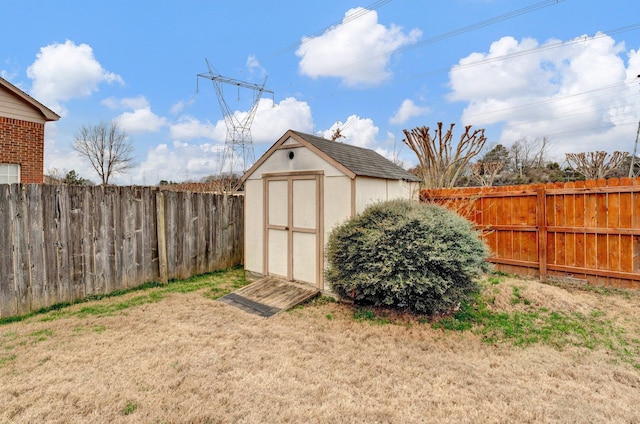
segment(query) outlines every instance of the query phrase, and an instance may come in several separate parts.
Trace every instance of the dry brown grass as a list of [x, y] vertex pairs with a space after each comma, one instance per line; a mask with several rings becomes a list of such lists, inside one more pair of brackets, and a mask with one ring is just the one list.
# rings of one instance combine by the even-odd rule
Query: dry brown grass
[[[413, 318], [387, 326], [353, 320], [353, 310], [347, 305], [320, 302], [267, 319], [252, 316], [204, 296], [202, 291], [167, 294], [161, 301], [134, 306], [106, 316], [65, 315], [52, 321], [42, 321], [43, 315], [0, 327], [0, 421], [16, 423], [106, 423], [168, 423], [361, 422], [365, 423], [456, 422], [510, 423], [515, 422], [590, 422], [623, 423], [640, 422], [640, 370], [611, 351], [572, 346], [559, 349], [538, 344], [523, 348], [507, 343], [488, 344], [471, 331], [457, 332], [438, 330]], [[516, 310], [527, 306], [511, 302], [513, 286], [532, 304], [577, 311], [602, 310], [614, 325], [623, 327], [628, 337], [640, 339], [640, 301], [637, 295], [605, 295], [593, 292], [572, 291], [531, 281], [507, 280], [492, 288], [494, 309]], [[112, 304], [140, 294], [102, 300], [99, 304]], [[77, 311], [86, 305], [72, 306]]]

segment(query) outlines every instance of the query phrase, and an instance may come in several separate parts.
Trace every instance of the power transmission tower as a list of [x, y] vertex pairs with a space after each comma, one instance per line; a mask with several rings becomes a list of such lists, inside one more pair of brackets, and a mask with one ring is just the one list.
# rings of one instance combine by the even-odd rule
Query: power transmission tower
[[[265, 88], [266, 79], [260, 84], [254, 84], [222, 76], [212, 66], [205, 58], [209, 72], [197, 74], [197, 77], [205, 78], [212, 81], [225, 122], [227, 131], [224, 150], [220, 162], [220, 173], [223, 177], [226, 173], [231, 178], [236, 171], [246, 172], [255, 161], [251, 130], [251, 126], [258, 108], [259, 101], [264, 93], [270, 93], [274, 97], [274, 92]], [[239, 94], [240, 88], [252, 90], [253, 94], [253, 100], [252, 107], [246, 115], [242, 116], [234, 113], [225, 99], [223, 89], [224, 84], [236, 86]]]
[[629, 174], [629, 178], [634, 178], [632, 177], [638, 176], [635, 170], [635, 165], [636, 156], [638, 148], [638, 144], [640, 135], [640, 119], [638, 123], [638, 128], [636, 136], [633, 154], [632, 153]]
[[[637, 174], [635, 170], [635, 161], [638, 148], [638, 143], [640, 135], [640, 119], [638, 123], [638, 128], [635, 141], [633, 155], [632, 153], [629, 171], [629, 178], [632, 178], [636, 176], [640, 176], [640, 174]], [[636, 78], [640, 78], [640, 74], [636, 76], [638, 77]]]

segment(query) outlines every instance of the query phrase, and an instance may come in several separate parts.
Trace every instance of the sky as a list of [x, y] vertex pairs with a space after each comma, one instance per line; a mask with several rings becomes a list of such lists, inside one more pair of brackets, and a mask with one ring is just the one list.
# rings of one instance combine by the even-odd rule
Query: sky
[[[134, 168], [112, 180], [116, 184], [154, 185], [161, 181], [195, 181], [218, 172], [228, 132], [219, 100], [223, 99], [234, 117], [242, 122], [252, 108], [258, 91], [249, 87], [264, 86], [250, 130], [256, 160], [289, 129], [329, 137], [339, 128], [342, 142], [372, 149], [408, 168], [418, 163], [414, 153], [402, 142], [405, 129], [455, 123], [454, 140], [468, 124], [474, 129], [485, 129], [486, 150], [500, 143], [507, 147], [524, 138], [531, 142], [547, 138], [549, 158], [563, 164], [565, 152], [633, 151], [640, 118], [640, 9], [637, 0], [453, 0], [436, 2], [412, 0], [318, 1], [192, 0], [143, 2], [116, 0], [101, 2], [77, 0], [2, 0], [3, 18], [0, 28], [0, 75], [60, 115], [60, 120], [45, 125], [45, 172], [74, 170], [81, 176], [99, 183], [98, 175], [71, 146], [80, 127], [115, 121], [126, 132], [133, 147]], [[245, 82], [249, 88], [219, 82], [220, 96], [207, 74]]]

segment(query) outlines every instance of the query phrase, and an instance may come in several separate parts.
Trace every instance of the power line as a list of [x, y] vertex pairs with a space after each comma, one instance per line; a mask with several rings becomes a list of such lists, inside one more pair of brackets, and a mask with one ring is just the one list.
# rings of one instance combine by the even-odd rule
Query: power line
[[[415, 49], [466, 33], [551, 6], [561, 3], [566, 0], [545, 0], [507, 13], [437, 35], [406, 47], [395, 50], [389, 55], [394, 55]], [[457, 71], [496, 62], [542, 52], [549, 50], [586, 42], [590, 42], [610, 35], [640, 29], [640, 23], [637, 23], [607, 31], [589, 38], [578, 38], [572, 41], [549, 44], [539, 47], [462, 65], [458, 65], [441, 70], [432, 71], [424, 75]], [[372, 11], [390, 2], [392, 0], [380, 0], [338, 22], [319, 30], [304, 38], [302, 42], [297, 42], [279, 50], [266, 58], [268, 59], [298, 47], [302, 44], [308, 42], [330, 30], [337, 28], [363, 16]], [[538, 104], [554, 102], [575, 96], [580, 96], [597, 91], [617, 87], [621, 83], [609, 86], [574, 94], [512, 107], [502, 110], [507, 111], [514, 109], [533, 107]], [[380, 57], [387, 56], [387, 54], [381, 54], [356, 62], [342, 68], [345, 69], [357, 66]], [[569, 114], [557, 115], [561, 119], [582, 114], [573, 112]], [[481, 113], [484, 114], [501, 112], [498, 110]], [[525, 125], [525, 122], [513, 125]], [[347, 120], [346, 125], [352, 124]], [[556, 134], [565, 134], [567, 131]], [[595, 111], [602, 112], [607, 109]]]
[[[574, 133], [578, 133], [590, 130], [609, 128], [613, 126], [617, 127], [635, 124], [635, 115], [630, 112], [618, 115], [615, 117], [624, 119], [633, 118], [633, 121], [627, 122], [622, 122], [610, 123], [589, 128], [584, 128], [582, 123], [570, 125], [563, 124], [564, 131], [548, 134], [548, 136], [569, 134]], [[545, 123], [552, 124], [557, 127], [562, 121], [588, 114], [601, 114], [612, 108], [605, 108], [603, 109], [596, 109], [583, 112], [560, 114], [556, 114], [553, 118], [544, 120]], [[502, 127], [502, 131], [509, 130], [515, 130], [519, 127], [524, 127], [528, 125], [541, 123], [539, 119], [530, 119], [523, 121], [519, 121], [511, 123], [507, 123]], [[626, 105], [630, 107], [635, 106], [640, 104], [640, 102], [633, 102]]]
[[[628, 80], [623, 82], [612, 84], [598, 88], [578, 93], [575, 93], [563, 96], [558, 96], [538, 101], [512, 106], [500, 109], [496, 109], [488, 111], [475, 113], [467, 116], [472, 117], [480, 117], [486, 115], [497, 113], [501, 113], [513, 111], [520, 109], [525, 109], [570, 99], [594, 93], [607, 91], [608, 92], [598, 96], [611, 95], [610, 90], [619, 87], [624, 87], [632, 80]], [[575, 101], [562, 104], [561, 107], [567, 107], [577, 103], [582, 103], [585, 101], [581, 99], [576, 99]], [[616, 97], [616, 100], [634, 96], [634, 94], [629, 94], [629, 95]]]
[[[472, 24], [435, 36], [409, 46], [398, 49], [390, 53], [391, 56], [431, 44], [481, 28], [526, 14], [530, 13], [549, 6], [557, 4], [567, 0], [545, 0], [513, 11]], [[310, 36], [304, 38], [302, 42], [294, 42], [261, 60], [265, 62], [276, 56], [291, 50], [296, 49], [302, 44], [308, 42], [330, 30], [335, 29], [371, 12], [392, 1], [393, 0], [379, 0], [344, 19], [315, 32]], [[386, 54], [382, 54], [372, 56], [364, 60], [352, 63], [342, 69], [359, 66], [363, 63], [382, 57], [388, 56]]]
[[[566, 131], [561, 131], [553, 133], [546, 134], [546, 136], [551, 137], [561, 135], [566, 135], [570, 134], [583, 133], [583, 132], [597, 130], [610, 128], [615, 127], [611, 124], [607, 125], [601, 125], [589, 127], [579, 126], [581, 127], [575, 126], [569, 128], [577, 128]], [[615, 124], [616, 128], [625, 126], [634, 125], [636, 124], [635, 120], [634, 122], [622, 123]], [[506, 126], [502, 128], [508, 128]]]
[[282, 48], [262, 59], [261, 62], [266, 62], [286, 52], [297, 49], [301, 45], [306, 43], [328, 31], [345, 25], [379, 8], [391, 2], [393, 0], [378, 0], [368, 6], [357, 11], [339, 21], [337, 21], [321, 29], [316, 31], [310, 35], [304, 37], [302, 41], [297, 41]]
[[407, 47], [397, 50], [394, 54], [399, 53], [428, 45], [472, 31], [481, 28], [519, 16], [530, 13], [549, 6], [561, 3], [566, 0], [546, 0], [491, 18], [469, 25], [432, 37]]
[[[533, 108], [540, 105], [557, 103], [572, 98], [576, 98], [576, 100], [558, 105], [559, 108], [567, 108], [576, 103], [585, 103], [584, 99], [577, 98], [593, 93], [602, 92], [594, 98], [611, 97], [611, 89], [626, 87], [633, 80], [628, 80], [579, 93], [575, 93], [564, 96], [559, 96], [539, 101], [467, 115], [467, 118], [483, 116]], [[467, 64], [456, 66], [445, 71], [452, 72], [464, 69], [518, 57], [525, 55], [537, 53], [547, 50], [596, 40], [614, 34], [640, 29], [640, 23], [633, 24], [606, 31], [591, 38], [578, 38], [572, 41], [556, 43], [540, 47], [482, 60]], [[594, 96], [590, 104], [576, 109], [572, 109], [570, 113], [556, 114], [554, 120], [561, 120], [589, 113], [603, 114], [603, 112], [622, 106], [614, 104], [605, 108], [597, 108], [598, 103], [593, 104]], [[619, 96], [614, 99], [599, 103], [600, 105], [610, 105], [613, 100], [618, 101], [635, 96], [630, 94], [623, 96]], [[507, 129], [535, 122], [535, 120], [529, 120], [507, 125], [503, 128]], [[637, 102], [624, 104], [624, 108], [634, 106]], [[572, 131], [563, 131], [554, 135], [566, 134]], [[584, 110], [591, 109], [584, 112], [576, 112], [576, 110]], [[599, 126], [598, 129], [607, 127]]]
[[631, 157], [631, 160], [629, 172], [629, 178], [632, 178], [636, 176], [635, 173], [635, 161], [638, 148], [638, 145], [640, 137], [640, 119], [638, 122], [638, 127], [636, 135], [633, 153]]
[[559, 42], [538, 47], [498, 56], [460, 65], [454, 65], [453, 67], [443, 68], [414, 75], [408, 79], [415, 79], [424, 76], [453, 72], [479, 66], [532, 54], [538, 53], [549, 50], [589, 42], [615, 34], [636, 30], [640, 30], [640, 23], [636, 23], [621, 27], [612, 30], [608, 30], [589, 38], [578, 38], [574, 40], [565, 42]]
[[[566, 120], [584, 115], [595, 114], [599, 115], [603, 112], [605, 112], [612, 108], [606, 108], [602, 109], [598, 109], [581, 112], [555, 115], [552, 119], [546, 119], [545, 122], [550, 122], [561, 121]], [[513, 128], [515, 127], [538, 123], [541, 121], [537, 119], [529, 119], [531, 120], [519, 121], [513, 123], [505, 125], [505, 127]], [[616, 114], [616, 118], [627, 118], [632, 117], [635, 121], [635, 115], [631, 113], [625, 113], [617, 115]], [[629, 103], [628, 107], [629, 106], [637, 106], [640, 102]]]
[[557, 4], [567, 0], [546, 0], [516, 10], [469, 25], [443, 33], [408, 46], [394, 50], [394, 52], [375, 55], [363, 60], [351, 64], [342, 68], [343, 70], [360, 66], [364, 63], [383, 57], [392, 56], [412, 50], [450, 38], [469, 32], [510, 19], [539, 10], [546, 7]]

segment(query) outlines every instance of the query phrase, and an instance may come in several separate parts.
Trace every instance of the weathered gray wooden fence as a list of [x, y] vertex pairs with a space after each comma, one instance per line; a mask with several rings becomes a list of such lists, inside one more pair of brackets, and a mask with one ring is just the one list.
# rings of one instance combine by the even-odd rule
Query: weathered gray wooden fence
[[82, 186], [0, 184], [0, 317], [19, 315], [58, 303], [75, 301], [91, 295], [108, 293], [137, 286], [145, 282], [184, 278], [240, 264], [243, 259], [243, 227], [244, 199], [240, 196], [225, 196], [208, 193], [161, 191], [156, 187]]

